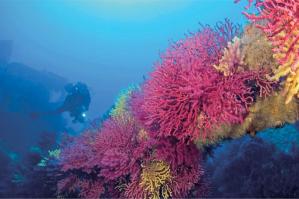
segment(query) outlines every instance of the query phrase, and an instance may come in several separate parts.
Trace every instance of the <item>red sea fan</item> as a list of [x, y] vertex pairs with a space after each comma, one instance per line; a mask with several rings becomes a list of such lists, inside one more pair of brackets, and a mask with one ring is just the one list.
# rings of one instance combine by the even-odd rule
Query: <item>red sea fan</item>
[[[207, 91], [202, 100], [203, 101], [202, 110], [202, 114], [200, 115], [198, 127], [202, 129], [202, 132], [205, 132], [204, 129], [208, 129], [219, 126], [219, 124], [223, 124], [225, 123], [232, 124], [241, 123], [247, 115], [249, 106], [256, 100], [256, 97], [263, 97], [268, 96], [272, 92], [272, 88], [273, 82], [266, 79], [264, 71], [244, 71], [246, 72], [236, 73], [223, 79], [217, 86], [212, 88]], [[209, 135], [204, 134], [203, 138], [209, 137]]]
[[81, 179], [77, 176], [72, 174], [59, 181], [57, 187], [58, 185], [58, 191], [60, 194], [63, 193], [67, 193], [67, 195], [74, 194], [78, 193], [79, 191], [78, 195], [83, 198], [99, 198], [105, 191], [104, 183], [103, 183], [102, 179], [95, 180], [87, 179]]
[[105, 190], [104, 189], [103, 182], [101, 181], [97, 181], [93, 182], [86, 180], [82, 180], [84, 181], [80, 181], [79, 183], [80, 191], [81, 189], [80, 196], [83, 198], [100, 198], [101, 194], [104, 193]]
[[242, 122], [247, 113], [247, 108], [253, 101], [253, 95], [257, 92], [252, 87], [259, 87], [259, 81], [254, 81], [257, 85], [246, 85], [246, 82], [255, 79], [260, 79], [260, 72], [254, 73], [242, 73], [236, 74], [232, 77], [225, 77], [214, 69], [213, 65], [219, 61], [223, 48], [228, 43], [222, 38], [226, 38], [209, 27], [205, 27], [202, 31], [189, 37], [184, 40], [179, 42], [167, 51], [166, 55], [162, 57], [162, 60], [143, 87], [143, 90], [138, 94], [134, 95], [131, 103], [132, 111], [150, 133], [151, 136], [160, 137], [174, 136], [181, 141], [187, 140], [192, 141], [199, 139], [197, 138], [205, 139], [209, 137], [209, 132], [212, 127], [226, 123], [232, 124]]
[[143, 93], [137, 99], [133, 97], [132, 108], [138, 119], [143, 120], [143, 124], [152, 132], [157, 132], [159, 137], [173, 135], [181, 139], [185, 139], [190, 135], [193, 139], [199, 136], [196, 130], [197, 120], [199, 115], [201, 103], [200, 99], [204, 96], [205, 89], [215, 86], [220, 78], [220, 75], [211, 66], [216, 63], [221, 54], [217, 34], [213, 29], [207, 27], [200, 32], [190, 37], [183, 41], [178, 42], [174, 47], [170, 48], [162, 58], [162, 62], [158, 65], [156, 70], [152, 73], [150, 78], [145, 84], [143, 88]]
[[89, 161], [96, 155], [92, 150], [92, 146], [94, 139], [94, 134], [87, 132], [83, 134], [82, 135], [75, 138], [68, 144], [67, 145], [62, 147], [62, 152], [60, 156], [60, 158], [61, 170], [65, 172], [69, 170], [81, 170], [88, 173], [92, 172], [93, 168], [93, 165], [89, 164]]
[[229, 42], [233, 40], [233, 38], [238, 37], [241, 35], [242, 29], [241, 25], [232, 23], [229, 19], [226, 18], [224, 21], [219, 21], [214, 28], [217, 33], [218, 43], [220, 49], [222, 49], [226, 47], [226, 46], [225, 42]]
[[62, 147], [62, 151], [59, 159], [62, 173], [61, 176], [61, 180], [59, 181], [57, 186], [59, 195], [73, 196], [71, 195], [74, 194], [84, 198], [98, 198], [105, 191], [103, 180], [102, 178], [97, 178], [97, 168], [92, 164], [90, 162], [96, 155], [92, 149], [92, 146], [94, 143], [95, 134], [87, 132], [77, 137], [72, 139], [67, 145]]
[[[178, 141], [176, 138], [172, 137], [162, 139], [156, 140], [155, 144], [151, 146], [153, 147], [152, 154], [148, 160], [147, 158], [147, 162], [162, 162], [169, 166], [170, 170], [170, 181], [166, 185], [169, 192], [168, 192], [172, 198], [178, 198], [189, 197], [189, 194], [196, 188], [201, 191], [197, 191], [196, 194], [199, 198], [206, 194], [207, 188], [206, 184], [203, 179], [204, 173], [201, 164], [202, 159], [199, 151], [193, 143], [186, 144]], [[134, 198], [147, 198], [151, 196], [151, 193], [150, 193], [142, 187], [141, 182], [143, 182], [140, 176], [136, 176], [127, 187], [125, 193], [125, 197]], [[154, 179], [156, 175], [152, 175], [152, 181], [157, 183], [157, 180]]]
[[195, 65], [186, 63], [178, 66], [185, 66], [183, 67], [175, 67], [178, 65], [169, 65], [164, 62], [165, 66], [160, 66], [152, 73], [151, 78], [144, 86], [144, 90], [143, 92], [144, 98], [142, 99], [143, 103], [139, 108], [145, 112], [146, 117], [143, 117], [146, 119], [144, 124], [153, 132], [157, 131], [159, 137], [170, 136], [174, 135], [179, 139], [186, 139], [189, 135], [193, 138], [198, 138], [198, 132], [196, 131], [197, 123], [197, 119], [200, 113], [201, 99], [204, 97], [206, 88], [215, 87], [220, 76], [212, 69], [206, 68], [202, 65], [200, 69], [200, 64], [194, 63]]
[[[249, 9], [254, 1], [254, 0], [248, 0], [248, 5], [244, 8]], [[257, 4], [261, 2], [263, 0], [255, 0], [256, 3]], [[235, 3], [237, 3], [241, 1], [242, 0], [234, 0]]]
[[[281, 64], [287, 60], [290, 55], [292, 51], [296, 50], [295, 47], [299, 40], [299, 35], [298, 31], [299, 23], [299, 0], [264, 0], [266, 1], [256, 3], [261, 13], [257, 16], [252, 14], [244, 13], [249, 19], [255, 22], [257, 21], [266, 20], [266, 26], [258, 25], [259, 29], [260, 28], [266, 33], [272, 42], [277, 48], [273, 51], [280, 51], [279, 48], [285, 43], [290, 43], [289, 45], [290, 47], [286, 53], [286, 56], [282, 59], [280, 61]], [[299, 53], [297, 52], [297, 56], [299, 56]], [[278, 37], [276, 36], [282, 34]], [[293, 32], [296, 31], [296, 34]]]
[[[156, 146], [154, 155], [155, 159], [162, 160], [169, 163], [171, 169], [171, 173], [173, 177], [172, 184], [169, 186], [172, 191], [172, 197], [179, 198], [183, 197], [187, 197], [190, 192], [195, 186], [199, 182], [203, 179], [204, 172], [201, 166], [201, 155], [199, 151], [193, 143], [186, 144], [179, 141], [171, 136], [170, 138], [159, 140]], [[205, 184], [203, 183], [201, 188], [204, 190]]]
[[223, 53], [222, 51], [226, 46], [228, 42], [232, 40], [235, 36], [240, 34], [241, 26], [233, 24], [230, 20], [227, 19], [223, 22], [218, 22], [214, 28], [210, 26], [206, 25], [201, 25], [201, 29], [196, 33], [192, 33], [183, 40], [177, 42], [170, 48], [167, 51], [162, 58], [162, 62], [170, 61], [171, 63], [175, 62], [179, 65], [185, 64], [189, 64], [193, 62], [193, 64], [205, 65], [209, 65], [214, 64], [219, 61]]
[[112, 118], [105, 122], [101, 131], [98, 135], [95, 140], [95, 144], [93, 149], [97, 155], [91, 162], [91, 164], [100, 166], [101, 170], [99, 175], [104, 177], [110, 180], [114, 180], [121, 176], [124, 176], [129, 174], [136, 175], [139, 170], [139, 163], [140, 159], [144, 158], [144, 153], [147, 149], [151, 143], [138, 139], [138, 135], [141, 129], [139, 128], [137, 124], [130, 116], [124, 117]]
[[147, 198], [147, 194], [142, 186], [140, 186], [140, 184], [139, 180], [133, 179], [133, 180], [126, 188], [126, 192], [125, 190], [124, 197], [127, 198]]
[[[85, 143], [84, 148], [80, 147], [77, 149], [67, 150], [63, 150], [63, 160], [62, 165], [64, 173], [64, 177], [58, 184], [60, 194], [66, 193], [66, 196], [73, 196], [77, 194], [81, 197], [132, 197], [137, 198], [151, 195], [140, 184], [141, 180], [142, 166], [151, 161], [162, 161], [169, 165], [171, 176], [171, 181], [166, 185], [171, 191], [172, 197], [186, 197], [198, 182], [202, 180], [203, 172], [200, 166], [200, 154], [193, 143], [185, 144], [179, 141], [174, 137], [161, 140], [152, 140], [148, 137], [140, 136], [140, 134], [144, 134], [144, 130], [140, 129], [137, 123], [130, 117], [118, 117], [108, 119], [103, 125], [102, 130], [92, 136], [92, 142], [87, 134], [82, 135], [72, 144], [68, 147], [77, 147], [74, 143], [79, 144]], [[73, 154], [67, 154], [74, 152], [79, 154], [78, 162], [72, 167], [68, 165], [74, 162]], [[80, 157], [86, 153], [84, 158]]]
[[[148, 151], [151, 145], [151, 141], [146, 139], [138, 135], [142, 132], [137, 123], [132, 118], [130, 115], [123, 115], [119, 117], [110, 118], [106, 121], [105, 121], [100, 131], [93, 134], [83, 134], [76, 138], [74, 142], [62, 150], [62, 157], [61, 162], [63, 174], [62, 173], [63, 179], [60, 181], [58, 186], [61, 193], [71, 193], [77, 191], [80, 197], [85, 197], [98, 194], [109, 197], [113, 195], [113, 197], [120, 196], [123, 191], [122, 187], [129, 183], [133, 179], [140, 175], [140, 165], [142, 160], [146, 159], [149, 153]], [[97, 191], [98, 190], [92, 191], [99, 181], [105, 188], [103, 192]]]

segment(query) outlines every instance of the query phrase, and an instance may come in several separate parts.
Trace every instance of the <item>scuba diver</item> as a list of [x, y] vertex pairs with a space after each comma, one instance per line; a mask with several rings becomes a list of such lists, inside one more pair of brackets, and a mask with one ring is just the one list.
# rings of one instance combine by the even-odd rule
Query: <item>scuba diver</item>
[[91, 101], [90, 94], [88, 88], [84, 83], [79, 82], [75, 84], [68, 84], [64, 87], [67, 93], [67, 95], [62, 105], [56, 109], [56, 110], [45, 113], [32, 113], [32, 117], [35, 118], [42, 115], [51, 115], [60, 114], [64, 112], [69, 112], [70, 116], [74, 119], [71, 121], [75, 123], [78, 122], [82, 123], [85, 122], [86, 116], [86, 111], [88, 111], [90, 102]]
[[73, 117], [73, 122], [81, 122], [81, 123], [85, 121], [86, 113], [84, 112], [88, 111], [90, 102], [91, 100], [89, 91], [86, 85], [82, 83], [79, 82], [75, 84], [76, 85], [70, 84], [66, 85], [65, 88], [68, 94], [64, 101], [63, 105], [59, 108], [58, 109], [57, 111], [61, 113], [64, 112], [69, 112], [71, 117]]

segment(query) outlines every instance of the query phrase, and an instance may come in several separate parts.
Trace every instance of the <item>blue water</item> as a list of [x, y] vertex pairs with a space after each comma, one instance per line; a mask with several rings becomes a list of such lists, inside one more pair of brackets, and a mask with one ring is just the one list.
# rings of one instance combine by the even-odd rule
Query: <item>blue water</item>
[[92, 98], [91, 107], [87, 117], [93, 118], [104, 113], [109, 107], [119, 91], [133, 84], [141, 82], [144, 76], [152, 69], [153, 63], [159, 59], [159, 52], [163, 52], [170, 42], [179, 40], [189, 31], [196, 31], [199, 27], [198, 23], [208, 24], [212, 25], [225, 18], [229, 18], [236, 23], [245, 24], [245, 18], [240, 12], [247, 2], [235, 4], [230, 0], [137, 0], [32, 0], [1, 0], [0, 5], [0, 40], [11, 40], [13, 44], [13, 50], [10, 58], [10, 62], [19, 62], [30, 66], [35, 69], [52, 72], [63, 77], [72, 82], [77, 81], [85, 82], [90, 87]]

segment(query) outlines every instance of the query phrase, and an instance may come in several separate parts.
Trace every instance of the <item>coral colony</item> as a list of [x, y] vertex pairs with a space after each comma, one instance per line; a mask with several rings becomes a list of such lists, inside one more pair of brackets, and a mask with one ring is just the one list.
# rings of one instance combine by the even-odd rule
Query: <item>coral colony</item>
[[[299, 97], [299, 0], [272, 0], [256, 1], [250, 0], [246, 10], [255, 5], [259, 11], [258, 15], [244, 12], [251, 23], [242, 31], [240, 27], [227, 20], [214, 26], [201, 26], [200, 30], [175, 43], [164, 53], [147, 80], [138, 87], [131, 87], [122, 93], [107, 118], [96, 132], [88, 131], [64, 143], [59, 153], [60, 177], [58, 184], [58, 195], [62, 197], [105, 198], [119, 197], [136, 198], [158, 198], [203, 197], [209, 192], [211, 183], [204, 179], [203, 154], [205, 149], [226, 139], [235, 139], [249, 133], [253, 136], [259, 131], [289, 123], [293, 123], [298, 120], [299, 103], [297, 97]], [[262, 142], [256, 141], [260, 147]], [[231, 163], [227, 168], [235, 166]]]

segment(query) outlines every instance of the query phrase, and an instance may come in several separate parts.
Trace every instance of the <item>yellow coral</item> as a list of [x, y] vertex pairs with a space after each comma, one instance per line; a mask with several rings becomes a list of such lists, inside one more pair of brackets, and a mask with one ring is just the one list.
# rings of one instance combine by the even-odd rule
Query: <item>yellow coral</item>
[[[275, 49], [274, 49], [276, 53], [275, 52], [273, 56], [277, 61], [283, 63], [276, 69], [274, 69], [274, 76], [270, 78], [274, 80], [280, 80], [278, 79], [285, 76], [287, 77], [285, 82], [284, 93], [286, 96], [285, 104], [289, 103], [295, 95], [299, 96], [299, 53], [298, 55], [299, 49], [299, 41], [293, 40], [298, 37], [299, 33], [299, 27], [297, 27], [290, 33], [288, 33], [287, 39], [282, 45], [284, 46], [279, 46]], [[286, 37], [286, 33], [285, 32], [281, 32], [281, 33], [274, 37], [273, 40], [281, 40], [281, 39]], [[292, 51], [288, 52], [290, 48], [291, 48], [293, 47]]]
[[211, 132], [211, 136], [204, 142], [200, 140], [196, 143], [200, 149], [204, 146], [214, 144], [219, 142], [224, 138], [235, 138], [240, 137], [245, 134], [249, 133], [253, 135], [258, 131], [273, 127], [280, 126], [286, 123], [293, 123], [299, 119], [299, 104], [297, 100], [293, 100], [289, 103], [285, 105], [285, 98], [281, 92], [274, 92], [272, 95], [266, 98], [258, 98], [257, 102], [249, 108], [249, 114], [241, 124], [235, 125], [223, 125], [219, 128], [215, 129]]
[[258, 70], [262, 69], [266, 71], [267, 72], [271, 72], [272, 68], [277, 67], [278, 65], [276, 61], [273, 57], [272, 46], [270, 42], [264, 32], [256, 27], [254, 24], [251, 24], [247, 26], [246, 25], [245, 30], [243, 35], [241, 38], [241, 51], [244, 56], [244, 69], [247, 70]]
[[160, 198], [160, 194], [161, 192], [163, 198], [167, 199], [167, 198], [171, 197], [171, 191], [169, 187], [169, 183], [171, 182], [172, 178], [170, 171], [170, 166], [166, 163], [162, 161], [153, 161], [145, 165], [142, 165], [141, 181], [140, 185], [149, 193], [149, 197], [153, 199], [158, 199]]
[[128, 90], [122, 92], [117, 99], [114, 105], [114, 107], [109, 113], [111, 117], [114, 117], [122, 115], [126, 112], [128, 112], [127, 106], [127, 102], [130, 97], [132, 93], [133, 89], [129, 88]]
[[291, 72], [288, 76], [285, 82], [285, 87], [284, 89], [286, 97], [286, 102], [284, 103], [289, 103], [292, 99], [295, 94], [298, 98], [299, 96], [299, 92], [298, 94], [299, 88], [299, 69], [297, 68], [295, 72]]
[[267, 98], [263, 99], [258, 99], [258, 101], [250, 108], [250, 112], [245, 122], [247, 122], [246, 127], [247, 131], [252, 132], [260, 131], [267, 128], [278, 126], [282, 125], [286, 123], [293, 123], [298, 120], [299, 110], [299, 105], [297, 101], [292, 101], [292, 103], [285, 104], [283, 95], [279, 92], [280, 93], [275, 93], [271, 96]]
[[61, 149], [56, 149], [54, 150], [50, 150], [48, 151], [49, 155], [49, 157], [56, 158], [54, 159], [59, 159], [61, 153]]
[[214, 65], [214, 68], [220, 72], [224, 74], [224, 76], [228, 76], [233, 74], [232, 73], [238, 70], [241, 65], [243, 65], [243, 61], [244, 57], [241, 52], [240, 47], [240, 39], [236, 37], [235, 37], [232, 42], [228, 42], [228, 46], [224, 49], [223, 55], [219, 62], [219, 65]]
[[56, 149], [54, 150], [49, 150], [48, 153], [48, 157], [43, 157], [37, 165], [38, 166], [42, 167], [46, 167], [49, 160], [52, 159], [58, 159], [60, 158], [61, 150], [62, 149]]

